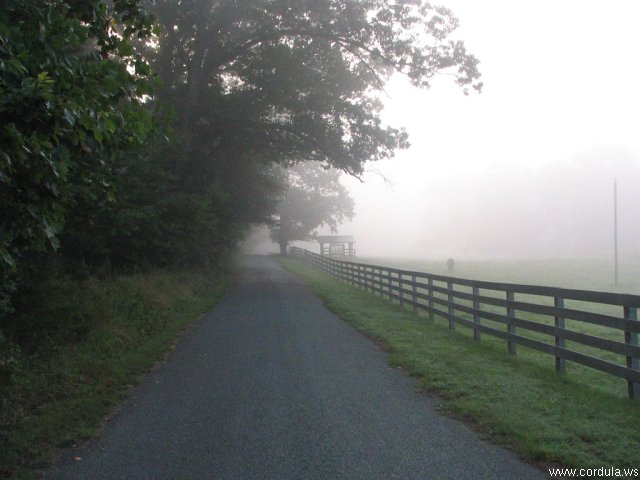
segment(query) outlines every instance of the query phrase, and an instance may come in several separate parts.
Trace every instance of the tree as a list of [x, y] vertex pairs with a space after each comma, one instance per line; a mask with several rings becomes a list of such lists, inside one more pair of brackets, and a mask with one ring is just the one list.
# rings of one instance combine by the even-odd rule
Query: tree
[[221, 184], [212, 182], [206, 191], [191, 191], [175, 187], [180, 182], [167, 164], [166, 145], [160, 144], [144, 161], [124, 156], [115, 164], [120, 174], [114, 185], [117, 201], [105, 204], [99, 208], [82, 209], [70, 216], [67, 234], [63, 236], [61, 250], [67, 260], [71, 259], [79, 268], [128, 270], [149, 267], [184, 267], [205, 269], [228, 260], [237, 241], [242, 238], [250, 225], [267, 222], [275, 210], [283, 187], [282, 173], [274, 167], [241, 162], [228, 166], [228, 172], [219, 171], [217, 179]]
[[272, 239], [279, 244], [282, 255], [286, 255], [288, 243], [297, 240], [311, 240], [317, 235], [316, 228], [327, 225], [334, 234], [337, 230], [337, 226], [345, 219], [351, 219], [354, 214], [354, 203], [345, 187], [339, 183], [340, 172], [322, 165], [318, 162], [304, 162], [288, 170], [288, 187], [278, 208], [278, 218], [270, 229]]
[[159, 98], [175, 108], [177, 117], [174, 147], [166, 155], [173, 181], [172, 190], [203, 199], [203, 205], [232, 197], [246, 212], [227, 204], [233, 211], [214, 209], [224, 220], [212, 242], [221, 245], [239, 240], [229, 232], [243, 232], [247, 221], [268, 220], [270, 202], [259, 201], [244, 180], [261, 171], [263, 191], [272, 200], [277, 192], [276, 181], [269, 177], [273, 164], [289, 167], [310, 159], [354, 175], [361, 175], [364, 163], [392, 157], [397, 149], [409, 147], [405, 131], [382, 123], [380, 116], [382, 105], [377, 96], [392, 72], [405, 73], [416, 86], [427, 87], [435, 75], [449, 72], [463, 89], [481, 87], [476, 59], [467, 52], [462, 42], [449, 39], [458, 22], [449, 10], [414, 0], [156, 0], [153, 10], [163, 27], [156, 47], [147, 52], [163, 82]]
[[70, 206], [77, 197], [92, 205], [107, 200], [111, 194], [112, 160], [124, 151], [143, 143], [154, 128], [153, 113], [144, 103], [144, 97], [151, 94], [154, 81], [148, 64], [133, 47], [132, 39], [148, 38], [152, 33], [152, 17], [139, 7], [139, 0], [91, 1], [67, 0], [5, 0], [0, 11], [0, 208], [0, 295], [6, 303], [8, 287], [19, 275], [26, 257], [57, 249]]
[[[185, 144], [190, 152], [204, 144], [217, 158], [230, 149], [237, 153], [263, 156], [274, 162], [287, 165], [306, 160], [318, 160], [355, 175], [362, 173], [363, 163], [393, 156], [394, 150], [408, 146], [405, 132], [382, 125], [379, 116], [381, 105], [376, 96], [390, 74], [397, 71], [406, 74], [416, 86], [427, 87], [436, 74], [451, 72], [462, 87], [481, 88], [476, 59], [467, 53], [463, 43], [448, 39], [458, 23], [449, 10], [416, 0], [363, 0], [346, 2], [342, 0], [257, 0], [253, 1], [229, 0], [176, 1], [160, 0], [155, 11], [164, 26], [156, 64], [164, 83], [163, 94], [176, 105]], [[198, 155], [189, 155], [190, 160], [201, 161]]]

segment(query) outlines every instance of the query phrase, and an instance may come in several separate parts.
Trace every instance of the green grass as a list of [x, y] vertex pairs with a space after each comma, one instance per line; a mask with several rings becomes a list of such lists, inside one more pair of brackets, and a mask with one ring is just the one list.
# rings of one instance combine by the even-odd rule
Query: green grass
[[227, 274], [208, 275], [186, 272], [159, 272], [143, 275], [120, 276], [105, 280], [92, 279], [80, 285], [69, 281], [57, 281], [46, 294], [42, 306], [25, 315], [25, 323], [40, 326], [41, 338], [36, 339], [37, 351], [18, 354], [11, 381], [0, 386], [0, 478], [38, 478], [38, 470], [47, 467], [60, 449], [71, 446], [94, 435], [114, 407], [127, 397], [131, 387], [139, 381], [140, 375], [154, 366], [171, 347], [176, 338], [203, 313], [213, 306], [225, 290]]
[[337, 259], [397, 268], [447, 276], [477, 280], [591, 290], [636, 294], [640, 294], [640, 278], [637, 273], [640, 269], [640, 263], [636, 261], [620, 262], [619, 285], [614, 285], [613, 260], [594, 258], [588, 259], [510, 260], [475, 260], [457, 259], [453, 271], [449, 271], [444, 260], [427, 260], [378, 257], [336, 257]]
[[405, 368], [410, 374], [419, 378], [423, 387], [446, 398], [443, 410], [467, 420], [495, 442], [511, 447], [528, 460], [543, 464], [582, 468], [605, 466], [639, 466], [640, 459], [640, 404], [599, 385], [608, 376], [569, 364], [569, 372], [565, 377], [555, 374], [553, 357], [539, 355], [520, 346], [517, 356], [507, 354], [505, 343], [486, 336], [479, 342], [471, 338], [467, 329], [449, 330], [446, 321], [437, 317], [434, 321], [341, 282], [296, 259], [282, 259], [283, 265], [306, 280], [311, 288], [333, 312], [362, 332], [382, 342], [389, 350], [391, 363]]
[[[421, 271], [454, 277], [489, 281], [537, 285], [638, 294], [640, 287], [629, 282], [632, 264], [626, 263], [621, 276], [627, 283], [615, 286], [612, 281], [610, 263], [603, 260], [591, 259], [539, 260], [519, 261], [507, 260], [463, 261], [457, 263], [454, 272], [448, 272], [445, 262], [371, 258], [357, 258], [357, 262], [416, 271]], [[568, 364], [571, 373], [585, 383], [617, 396], [624, 397], [628, 395], [626, 381], [578, 364]], [[623, 343], [625, 333], [619, 329], [566, 319], [565, 329]], [[626, 366], [626, 356], [576, 342], [566, 341], [568, 349], [623, 366]], [[623, 307], [588, 302], [567, 300], [564, 304], [567, 308], [608, 315], [623, 318]], [[544, 366], [554, 362], [554, 358], [545, 353], [518, 347], [527, 360]], [[554, 326], [554, 317], [518, 310], [516, 314], [517, 318], [551, 326]], [[553, 306], [553, 298], [535, 295], [515, 294], [515, 300], [540, 305]], [[552, 336], [518, 327], [517, 334], [524, 337], [553, 345], [555, 340]], [[505, 315], [505, 307], [481, 304], [480, 310]], [[504, 330], [506, 325], [483, 318], [481, 323], [498, 330]], [[481, 295], [504, 299], [504, 292], [482, 289]], [[504, 346], [504, 342], [483, 334], [483, 340]], [[473, 308], [472, 301], [457, 298], [455, 303]], [[456, 285], [454, 290], [471, 294], [472, 288]], [[473, 316], [456, 310], [456, 315], [467, 320], [473, 320]], [[462, 334], [471, 337], [473, 332], [465, 326], [459, 326]], [[446, 294], [436, 292], [434, 296], [446, 301]], [[447, 288], [446, 282], [435, 281], [433, 285]], [[435, 308], [443, 311], [446, 307], [436, 304]], [[427, 294], [426, 289], [418, 289], [419, 293]], [[395, 280], [392, 285], [399, 286]]]

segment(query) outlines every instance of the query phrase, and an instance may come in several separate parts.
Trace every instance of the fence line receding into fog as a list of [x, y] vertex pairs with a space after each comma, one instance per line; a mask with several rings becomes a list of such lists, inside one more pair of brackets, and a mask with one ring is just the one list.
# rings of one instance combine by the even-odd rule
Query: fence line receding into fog
[[[414, 311], [425, 310], [433, 320], [434, 314], [446, 318], [452, 330], [459, 324], [472, 329], [474, 338], [478, 340], [485, 334], [506, 340], [509, 353], [516, 354], [519, 344], [555, 357], [556, 372], [566, 372], [566, 362], [571, 361], [627, 380], [629, 398], [640, 398], [640, 379], [638, 335], [640, 328], [637, 311], [640, 306], [640, 296], [635, 295], [472, 280], [339, 260], [292, 246], [291, 253], [343, 281], [411, 307]], [[592, 351], [605, 353], [598, 357]], [[571, 348], [574, 344], [584, 351]]]

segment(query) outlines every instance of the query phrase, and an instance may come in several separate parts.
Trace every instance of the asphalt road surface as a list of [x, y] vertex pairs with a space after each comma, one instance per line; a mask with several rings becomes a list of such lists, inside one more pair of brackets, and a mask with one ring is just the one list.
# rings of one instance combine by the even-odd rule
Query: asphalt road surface
[[463, 424], [437, 413], [438, 399], [416, 392], [416, 382], [388, 365], [386, 356], [379, 348], [329, 312], [298, 278], [284, 271], [272, 257], [246, 257], [241, 275], [220, 304], [182, 338], [166, 364], [148, 374], [97, 439], [66, 453], [46, 476], [47, 480], [68, 479], [204, 479], [518, 479], [543, 479], [542, 471], [519, 460], [516, 454], [488, 443]]

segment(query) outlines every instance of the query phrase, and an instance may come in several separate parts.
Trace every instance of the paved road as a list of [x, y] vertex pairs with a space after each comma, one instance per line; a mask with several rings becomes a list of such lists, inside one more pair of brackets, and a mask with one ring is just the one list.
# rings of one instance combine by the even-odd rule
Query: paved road
[[283, 271], [274, 259], [267, 257], [247, 257], [238, 281], [216, 308], [183, 338], [166, 364], [148, 375], [97, 440], [67, 453], [47, 475], [47, 480], [68, 479], [239, 479], [510, 479], [545, 479], [541, 471], [520, 461], [515, 454], [485, 442], [463, 424], [436, 413], [437, 400], [415, 392], [416, 382], [388, 366], [385, 353], [330, 313], [297, 278]]

